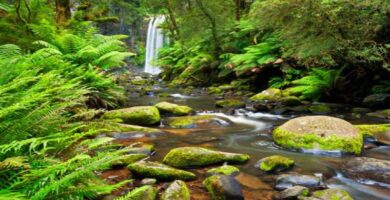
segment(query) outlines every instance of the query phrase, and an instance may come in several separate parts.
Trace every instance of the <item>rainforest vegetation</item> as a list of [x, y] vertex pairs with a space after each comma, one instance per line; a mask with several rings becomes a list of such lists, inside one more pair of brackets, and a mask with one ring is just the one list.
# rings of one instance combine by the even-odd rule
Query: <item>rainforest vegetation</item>
[[[379, 188], [377, 198], [384, 199], [390, 195], [389, 156], [390, 82], [390, 1], [386, 0], [62, 0], [0, 0], [0, 200], [87, 199], [153, 200], [157, 198], [167, 200], [185, 200], [194, 199], [292, 199], [309, 195], [314, 199], [371, 199], [366, 194], [329, 188], [315, 176], [304, 178], [315, 183], [315, 188], [305, 182], [288, 184], [306, 186], [297, 195], [286, 197], [282, 190], [286, 189], [283, 177], [278, 177], [274, 187], [271, 178], [280, 172], [291, 169], [296, 161], [313, 160], [300, 156], [302, 149], [341, 151], [343, 155], [333, 162], [318, 158], [327, 169], [321, 172], [327, 175], [343, 170], [331, 164], [343, 164], [344, 153], [352, 158], [342, 173], [359, 183], [372, 179]], [[244, 163], [260, 154], [237, 148], [228, 149], [223, 145], [222, 150], [236, 151], [236, 154], [217, 151], [219, 147], [206, 142], [219, 142], [221, 135], [210, 136], [207, 131], [217, 134], [219, 129], [226, 134], [236, 131], [249, 129], [234, 125], [236, 120], [252, 128], [250, 133], [256, 137], [278, 126], [266, 140], [270, 149], [255, 166], [265, 180], [249, 181], [241, 175], [230, 178], [241, 169], [226, 164]], [[164, 36], [164, 43], [152, 63], [162, 71], [154, 76], [141, 73], [147, 54], [148, 24], [158, 16], [166, 16], [158, 28]], [[212, 96], [212, 106], [225, 109], [223, 115], [209, 115], [210, 108], [205, 108], [207, 99], [201, 99], [192, 105], [175, 105], [170, 98], [190, 98], [197, 95], [205, 98]], [[314, 126], [303, 130], [310, 133], [304, 137], [294, 131], [300, 124], [293, 119], [279, 127], [294, 115], [334, 115], [358, 124], [330, 117], [301, 119]], [[263, 125], [273, 120], [234, 119], [228, 114], [247, 107], [245, 117], [255, 116], [260, 112], [275, 115], [278, 121], [268, 126]], [[164, 143], [171, 149], [160, 164], [161, 156], [153, 157], [155, 150], [152, 143]], [[202, 138], [189, 135], [191, 141], [171, 143], [170, 139], [199, 131], [208, 133]], [[206, 173], [214, 175], [206, 178], [197, 171], [185, 171], [193, 168], [226, 163], [218, 168], [211, 169]], [[360, 169], [352, 170], [361, 163], [372, 164], [374, 170], [358, 175]], [[387, 148], [384, 152], [365, 153], [367, 149], [383, 146]], [[123, 170], [136, 176], [116, 179]], [[228, 185], [235, 190], [241, 186], [244, 192], [231, 191], [217, 184]], [[178, 180], [193, 181], [197, 175], [204, 183], [195, 181], [190, 184]], [[168, 139], [154, 142], [160, 133]], [[308, 170], [297, 162], [298, 172]], [[381, 170], [385, 175], [369, 174]], [[172, 95], [178, 91], [189, 96]], [[175, 181], [169, 185], [159, 184], [166, 181]], [[251, 162], [245, 168], [252, 168], [256, 164]], [[208, 114], [192, 115], [206, 110]], [[291, 155], [295, 160], [283, 157]], [[170, 88], [159, 91], [155, 88]]]

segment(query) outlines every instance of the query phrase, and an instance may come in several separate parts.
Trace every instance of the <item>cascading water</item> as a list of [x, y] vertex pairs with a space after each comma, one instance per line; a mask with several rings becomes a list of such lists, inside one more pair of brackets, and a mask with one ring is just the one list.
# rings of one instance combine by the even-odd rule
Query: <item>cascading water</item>
[[156, 59], [158, 58], [158, 49], [164, 46], [164, 36], [162, 32], [162, 29], [159, 28], [159, 25], [165, 21], [165, 16], [158, 16], [160, 17], [156, 17], [152, 18], [149, 24], [147, 37], [145, 63], [145, 67], [144, 71], [147, 73], [154, 74], [158, 74], [162, 71], [161, 70], [158, 66], [153, 65], [151, 62]]

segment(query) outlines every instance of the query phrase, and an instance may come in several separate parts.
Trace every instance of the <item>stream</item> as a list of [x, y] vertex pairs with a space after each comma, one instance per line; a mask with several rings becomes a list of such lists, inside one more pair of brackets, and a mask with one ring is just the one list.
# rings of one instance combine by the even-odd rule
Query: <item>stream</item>
[[[343, 155], [338, 152], [295, 152], [282, 149], [274, 144], [271, 133], [274, 128], [290, 119], [301, 115], [279, 115], [268, 113], [258, 113], [243, 109], [234, 110], [215, 108], [216, 97], [209, 95], [202, 89], [194, 89], [191, 95], [183, 95], [184, 91], [180, 89], [170, 89], [161, 85], [156, 85], [145, 95], [140, 95], [130, 87], [128, 106], [152, 105], [162, 101], [168, 101], [174, 103], [187, 105], [191, 107], [199, 114], [212, 114], [228, 120], [230, 124], [226, 126], [204, 127], [199, 127], [191, 129], [173, 129], [167, 128], [162, 125], [158, 126], [164, 133], [150, 136], [141, 134], [130, 138], [120, 139], [119, 143], [128, 143], [139, 141], [154, 144], [156, 151], [150, 160], [161, 161], [169, 150], [176, 147], [193, 146], [207, 147], [229, 152], [250, 154], [251, 160], [243, 165], [234, 165], [240, 168], [244, 195], [246, 199], [270, 199], [276, 191], [272, 188], [274, 183], [275, 174], [266, 174], [255, 167], [257, 161], [267, 156], [274, 155], [282, 155], [295, 160], [295, 165], [290, 171], [308, 175], [321, 174], [329, 188], [340, 188], [349, 192], [354, 199], [363, 200], [390, 199], [390, 188], [376, 186], [370, 183], [362, 184], [347, 178], [340, 172], [340, 165], [353, 155]], [[390, 159], [390, 146], [375, 146], [374, 148], [364, 151], [363, 156], [387, 160]], [[188, 183], [191, 190], [192, 199], [210, 199], [201, 185], [201, 179], [193, 182]], [[334, 115], [355, 124], [383, 123], [383, 121], [367, 118], [356, 118], [346, 113], [341, 112]], [[192, 169], [200, 177], [204, 176], [204, 171], [210, 168]], [[158, 97], [157, 92], [163, 92], [171, 95], [167, 97]]]

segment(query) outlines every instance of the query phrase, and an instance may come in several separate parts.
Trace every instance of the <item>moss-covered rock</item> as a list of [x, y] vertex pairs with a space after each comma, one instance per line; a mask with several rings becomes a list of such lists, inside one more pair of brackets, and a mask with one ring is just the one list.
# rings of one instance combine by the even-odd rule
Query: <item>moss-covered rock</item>
[[262, 91], [262, 92], [251, 97], [250, 100], [257, 102], [265, 102], [263, 101], [272, 102], [279, 102], [282, 97], [282, 91], [280, 89], [270, 88], [269, 89]]
[[167, 113], [179, 116], [187, 115], [191, 113], [193, 111], [192, 108], [188, 107], [189, 106], [179, 105], [167, 102], [161, 102], [155, 105], [161, 113]]
[[160, 93], [158, 93], [158, 97], [163, 97], [161, 98], [166, 97], [171, 97], [171, 94], [170, 93], [162, 92]]
[[260, 166], [259, 164], [260, 169], [267, 172], [276, 171], [282, 171], [287, 169], [293, 166], [294, 164], [294, 160], [281, 156], [275, 155], [274, 156], [270, 156], [262, 159], [260, 161]]
[[131, 82], [131, 84], [139, 86], [143, 86], [145, 85], [152, 84], [153, 81], [149, 79], [145, 79], [137, 78], [138, 79], [133, 79], [129, 82]]
[[231, 99], [227, 100], [222, 100], [216, 101], [216, 106], [222, 108], [245, 108], [246, 105], [245, 102], [238, 100], [234, 99]]
[[159, 123], [161, 118], [159, 112], [157, 108], [153, 106], [136, 106], [138, 107], [133, 107], [124, 109], [114, 110], [106, 112], [103, 116], [104, 119], [121, 119], [126, 123], [138, 125], [154, 125]]
[[209, 94], [222, 94], [223, 92], [223, 90], [217, 87], [210, 87], [208, 88], [207, 89]]
[[288, 106], [297, 106], [302, 104], [301, 100], [298, 97], [294, 96], [285, 96], [287, 97], [282, 97], [280, 100], [283, 105]]
[[207, 127], [218, 126], [225, 126], [229, 124], [229, 123], [221, 118], [218, 117], [213, 115], [198, 115], [194, 116], [174, 117], [168, 118], [166, 119], [165, 124], [173, 128], [197, 128], [203, 126]]
[[360, 154], [363, 146], [363, 137], [353, 125], [341, 119], [325, 116], [308, 116], [306, 117], [301, 117], [290, 120], [273, 131], [273, 136], [275, 143], [285, 148], [302, 149], [334, 150], [338, 150], [349, 153]]
[[144, 186], [137, 188], [134, 189], [126, 195], [122, 197], [122, 199], [129, 200], [155, 200], [157, 197], [158, 191], [155, 187], [147, 185], [145, 186]]
[[112, 136], [117, 133], [131, 133], [138, 132], [154, 134], [155, 133], [161, 133], [161, 130], [158, 129], [145, 127], [133, 125], [118, 123], [117, 123], [115, 119], [114, 121], [110, 120], [106, 120], [104, 123], [98, 122], [89, 122], [85, 128], [85, 129], [82, 130], [103, 130], [100, 132], [104, 132], [107, 136]]
[[352, 113], [360, 114], [361, 113], [367, 113], [371, 112], [371, 110], [367, 108], [357, 107], [353, 108], [351, 110]]
[[196, 175], [190, 172], [178, 169], [162, 164], [162, 163], [146, 161], [141, 161], [129, 165], [128, 168], [134, 173], [143, 176], [143, 177], [154, 178], [165, 181], [180, 180], [194, 180], [196, 177]]
[[123, 157], [123, 158], [114, 162], [114, 163], [111, 164], [114, 165], [121, 165], [126, 166], [130, 164], [134, 163], [143, 159], [147, 157], [147, 155], [143, 154], [129, 154], [124, 156]]
[[390, 109], [386, 109], [388, 110], [382, 110], [374, 112], [368, 113], [367, 116], [378, 118], [383, 119], [390, 119]]
[[161, 199], [164, 200], [190, 200], [190, 192], [185, 182], [178, 180], [177, 180], [172, 183], [169, 186], [165, 191], [163, 194]]
[[312, 196], [321, 200], [353, 200], [353, 199], [346, 190], [332, 188], [330, 189], [322, 190], [313, 192]]
[[245, 162], [249, 159], [249, 155], [243, 154], [230, 153], [212, 150], [204, 148], [196, 147], [182, 147], [180, 148], [176, 148], [171, 150], [164, 158], [163, 162], [171, 166], [180, 168], [204, 166], [212, 164], [216, 164], [226, 162], [237, 163], [241, 163]]
[[282, 199], [286, 200], [291, 199], [297, 199], [298, 196], [305, 197], [309, 195], [309, 189], [307, 187], [299, 186], [294, 186], [292, 187], [282, 191], [280, 194], [279, 198], [275, 198], [278, 199]]
[[372, 137], [376, 135], [377, 134], [385, 132], [390, 130], [390, 124], [369, 124], [365, 125], [355, 125], [355, 127], [360, 131], [358, 132], [364, 136], [368, 137]]
[[309, 109], [312, 113], [317, 114], [328, 114], [332, 112], [332, 110], [328, 105], [324, 104], [315, 104], [317, 105], [313, 105], [309, 107]]
[[234, 175], [238, 174], [240, 171], [237, 167], [229, 165], [223, 165], [223, 166], [215, 168], [213, 168], [207, 171], [207, 174], [214, 175], [228, 175], [226, 176]]
[[204, 180], [203, 184], [211, 195], [212, 199], [215, 200], [244, 200], [244, 198], [243, 193], [242, 193], [240, 184], [232, 177], [231, 176], [219, 175], [215, 175], [209, 177]]

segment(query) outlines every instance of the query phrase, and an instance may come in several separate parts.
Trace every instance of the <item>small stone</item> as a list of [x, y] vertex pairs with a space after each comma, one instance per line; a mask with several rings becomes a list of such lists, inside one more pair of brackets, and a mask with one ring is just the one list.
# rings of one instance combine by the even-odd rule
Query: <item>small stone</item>
[[281, 156], [275, 155], [274, 156], [270, 156], [262, 159], [259, 161], [260, 165], [259, 164], [260, 169], [267, 172], [276, 171], [282, 171], [287, 169], [293, 166], [294, 164], [294, 160]]
[[280, 194], [280, 199], [286, 200], [295, 199], [299, 196], [308, 196], [309, 194], [309, 189], [307, 187], [299, 186], [293, 186], [293, 187], [283, 190]]
[[233, 175], [233, 176], [239, 173], [240, 171], [237, 167], [228, 165], [224, 165], [224, 166], [219, 167], [208, 170], [207, 173], [211, 175], [225, 175], [229, 176]]
[[194, 167], [198, 167], [227, 162], [236, 163], [241, 163], [245, 162], [249, 159], [249, 155], [243, 154], [229, 153], [220, 151], [216, 151], [204, 148], [196, 147], [182, 147], [180, 148], [176, 148], [171, 150], [164, 158], [163, 162], [171, 166], [181, 168]]
[[231, 176], [219, 175], [215, 175], [210, 177], [209, 177], [204, 180], [203, 184], [209, 192], [211, 195], [213, 200], [244, 200], [244, 197], [241, 188], [240, 184]]
[[164, 200], [190, 200], [190, 192], [185, 182], [178, 180], [177, 180], [172, 183], [169, 186], [165, 191], [163, 194], [161, 199]]
[[222, 100], [216, 101], [216, 106], [222, 108], [245, 108], [246, 105], [245, 102], [239, 101], [241, 100], [230, 99], [228, 100]]
[[157, 183], [157, 179], [151, 178], [146, 178], [142, 179], [140, 184], [143, 185], [153, 185]]
[[282, 190], [290, 188], [297, 185], [306, 187], [311, 188], [319, 188], [323, 187], [321, 178], [320, 178], [316, 176], [307, 175], [303, 175], [295, 173], [290, 173], [292, 174], [284, 174], [277, 176], [276, 181], [275, 188], [279, 190]]

